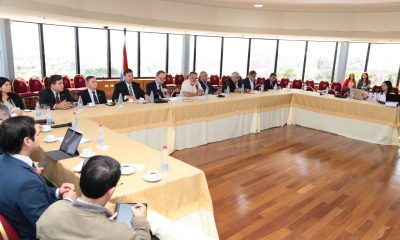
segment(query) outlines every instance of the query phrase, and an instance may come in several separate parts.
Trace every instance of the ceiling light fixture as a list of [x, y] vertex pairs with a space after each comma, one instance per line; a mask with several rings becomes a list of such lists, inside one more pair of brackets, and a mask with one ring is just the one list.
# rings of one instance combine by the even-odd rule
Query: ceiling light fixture
[[256, 8], [260, 8], [263, 7], [263, 4], [254, 4], [253, 6]]

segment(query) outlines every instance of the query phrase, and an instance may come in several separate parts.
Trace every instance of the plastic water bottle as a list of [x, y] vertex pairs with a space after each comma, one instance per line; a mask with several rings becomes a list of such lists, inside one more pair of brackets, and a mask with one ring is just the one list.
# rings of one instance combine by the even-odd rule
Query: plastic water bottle
[[41, 112], [41, 108], [39, 103], [37, 100], [35, 108], [35, 119], [37, 120], [41, 118], [42, 114]]
[[244, 85], [242, 83], [241, 90], [241, 94], [244, 94]]
[[349, 100], [352, 100], [354, 96], [354, 93], [352, 87], [350, 90], [349, 96]]
[[83, 102], [81, 97], [80, 95], [78, 100], [77, 107], [77, 112], [79, 113], [83, 111]]
[[75, 131], [79, 130], [78, 129], [78, 121], [76, 112], [73, 112], [72, 125], [72, 129]]
[[122, 94], [120, 93], [118, 98], [117, 105], [118, 108], [123, 108], [123, 101]]
[[325, 95], [328, 96], [329, 94], [329, 88], [327, 86], [325, 90]]
[[303, 89], [303, 91], [307, 91], [307, 86], [308, 85], [304, 84]]
[[230, 96], [230, 86], [228, 85], [226, 89], [226, 95], [229, 96]]
[[260, 88], [260, 92], [263, 93], [264, 93], [264, 83], [262, 83]]
[[53, 122], [52, 119], [52, 115], [50, 107], [48, 105], [46, 115], [46, 125], [50, 125], [51, 126]]
[[149, 101], [150, 103], [154, 103], [154, 95], [153, 91], [150, 92]]
[[278, 90], [277, 89], [277, 84], [275, 84], [273, 88], [274, 91]]
[[97, 146], [102, 147], [105, 145], [105, 137], [103, 127], [100, 123], [98, 126], [97, 144]]
[[161, 173], [163, 177], [166, 177], [168, 174], [169, 167], [168, 158], [168, 152], [167, 147], [165, 144], [162, 148], [161, 157], [161, 165], [160, 163]]
[[206, 88], [206, 90], [204, 91], [204, 95], [207, 99], [208, 97], [208, 88]]

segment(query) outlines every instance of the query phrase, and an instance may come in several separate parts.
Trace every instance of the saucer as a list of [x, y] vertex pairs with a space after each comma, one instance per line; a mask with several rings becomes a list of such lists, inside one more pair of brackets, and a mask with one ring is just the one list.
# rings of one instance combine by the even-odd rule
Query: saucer
[[157, 173], [151, 172], [143, 176], [143, 178], [145, 181], [152, 182], [157, 182], [161, 180], [161, 176]]
[[46, 137], [42, 140], [44, 141], [42, 142], [51, 143], [58, 141], [58, 139], [59, 138], [55, 137], [51, 139], [50, 139]]
[[51, 129], [47, 129], [45, 130], [46, 129], [41, 129], [41, 132], [49, 132], [53, 129], [49, 128]]
[[89, 158], [94, 156], [97, 154], [94, 152], [84, 152], [86, 153], [83, 152], [79, 154], [80, 157], [85, 158]]
[[131, 164], [121, 164], [121, 174], [124, 175], [129, 175], [134, 173], [138, 170]]

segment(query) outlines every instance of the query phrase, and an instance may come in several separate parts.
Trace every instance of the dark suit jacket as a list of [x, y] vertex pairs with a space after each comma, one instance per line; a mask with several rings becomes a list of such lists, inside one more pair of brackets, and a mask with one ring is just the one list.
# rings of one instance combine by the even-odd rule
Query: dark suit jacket
[[[225, 91], [225, 89], [226, 91], [228, 84], [230, 88], [230, 92], [234, 92], [236, 88], [236, 85], [235, 84], [230, 77], [225, 81], [225, 83], [223, 85], [223, 91]], [[241, 88], [242, 86], [242, 82], [240, 79], [238, 82], [238, 88]]]
[[209, 94], [214, 94], [218, 89], [212, 86], [213, 85], [209, 82], [207, 81], [205, 84], [204, 82], [199, 80], [199, 82], [201, 86], [204, 91], [206, 90], [206, 83], [207, 85], [209, 90]]
[[273, 82], [269, 79], [268, 79], [264, 81], [264, 90], [266, 91], [270, 89], [273, 89], [276, 84], [277, 86], [277, 81]]
[[0, 185], [1, 192], [0, 197], [0, 213], [10, 222], [17, 232], [21, 239], [36, 239], [36, 223], [42, 214], [51, 204], [55, 202], [55, 188], [49, 188], [44, 181], [35, 171], [32, 167], [21, 161], [7, 154], [2, 154], [0, 157], [0, 174], [1, 178]]
[[[14, 93], [10, 92], [12, 93], [9, 93], [9, 97], [15, 105], [15, 106], [20, 108], [21, 109], [25, 109], [25, 106], [21, 98], [18, 94]], [[1, 98], [0, 101], [1, 102], [2, 102]]]
[[[242, 82], [244, 86], [245, 89], [247, 89], [251, 90], [251, 85], [250, 81], [251, 81], [247, 76]], [[253, 91], [254, 90], [256, 89], [256, 85], [257, 85], [256, 81], [254, 81], [254, 87]]]
[[[89, 94], [89, 89], [88, 89], [79, 93], [78, 96], [80, 96], [82, 99], [84, 105], [88, 105], [87, 104], [92, 102], [90, 95], [92, 95], [91, 91]], [[105, 104], [107, 101], [106, 96], [104, 91], [96, 89], [97, 97], [99, 104]]]
[[[113, 101], [117, 101], [119, 97], [120, 92], [121, 93], [123, 98], [126, 96], [124, 95], [129, 95], [129, 91], [125, 81], [123, 81], [116, 84], [115, 85], [114, 91], [112, 97]], [[146, 97], [145, 96], [145, 92], [141, 89], [139, 84], [135, 82], [132, 82], [132, 88], [137, 99]]]
[[[55, 97], [50, 87], [47, 87], [49, 88], [44, 89], [39, 92], [39, 102], [40, 104], [44, 104], [50, 106], [53, 110], [56, 103]], [[59, 93], [60, 97], [60, 101], [64, 101], [65, 100], [68, 102], [76, 102], [76, 101], [71, 95], [68, 89], [66, 88], [65, 87], [63, 91]]]
[[[151, 91], [153, 91], [154, 97], [154, 99], [160, 98], [164, 98], [165, 97], [163, 92], [162, 91], [157, 89], [157, 85], [155, 81], [151, 82], [146, 85], [146, 91], [147, 95], [150, 95]], [[162, 88], [166, 88], [166, 84], [162, 84], [161, 87]]]

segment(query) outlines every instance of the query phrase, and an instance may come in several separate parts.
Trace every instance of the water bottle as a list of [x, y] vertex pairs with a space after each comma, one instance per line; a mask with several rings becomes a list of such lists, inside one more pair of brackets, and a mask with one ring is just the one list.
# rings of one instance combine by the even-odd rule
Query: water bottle
[[76, 112], [73, 112], [72, 125], [72, 129], [75, 131], [79, 130], [78, 129], [78, 121], [77, 117]]
[[120, 93], [118, 98], [117, 105], [118, 108], [123, 108], [123, 101], [122, 94]]
[[307, 86], [308, 85], [304, 84], [303, 89], [303, 91], [307, 91]]
[[244, 85], [242, 83], [241, 90], [241, 94], [244, 94]]
[[83, 111], [83, 102], [81, 97], [80, 95], [78, 100], [77, 107], [77, 112], [79, 113]]
[[352, 88], [350, 89], [349, 100], [352, 100], [354, 96], [354, 93]]
[[205, 90], [205, 92], [204, 96], [207, 98], [208, 98], [209, 90], [207, 87]]
[[277, 84], [275, 84], [273, 88], [274, 91], [278, 90], [277, 89]]
[[325, 90], [325, 95], [328, 96], [329, 94], [329, 88], [327, 86]]
[[48, 105], [46, 115], [46, 125], [50, 125], [51, 126], [53, 122], [52, 119], [52, 115], [50, 107]]
[[226, 95], [229, 96], [230, 96], [230, 86], [228, 85], [226, 89]]
[[262, 83], [260, 89], [261, 93], [264, 93], [264, 83]]
[[35, 108], [35, 118], [36, 120], [40, 119], [42, 114], [41, 112], [41, 108], [39, 103], [37, 100]]
[[168, 174], [169, 167], [168, 158], [168, 152], [167, 147], [165, 144], [162, 148], [161, 157], [161, 165], [160, 163], [161, 173], [163, 177], [166, 177]]
[[150, 92], [149, 101], [150, 103], [154, 103], [154, 95], [153, 91]]
[[105, 137], [103, 127], [100, 123], [98, 126], [97, 144], [97, 146], [102, 147], [105, 145]]

